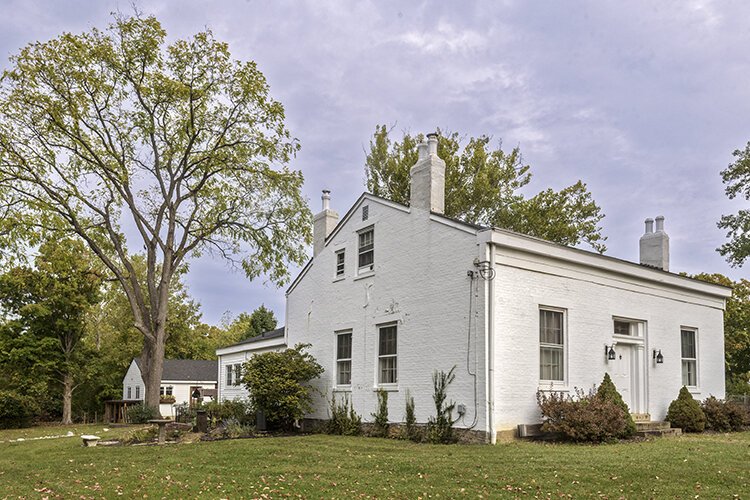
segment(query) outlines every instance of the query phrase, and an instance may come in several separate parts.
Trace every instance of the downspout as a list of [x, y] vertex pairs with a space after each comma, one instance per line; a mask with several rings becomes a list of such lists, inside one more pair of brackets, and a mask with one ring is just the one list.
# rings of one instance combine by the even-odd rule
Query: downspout
[[[488, 426], [491, 444], [496, 444], [497, 439], [494, 422], [494, 406], [495, 402], [494, 385], [494, 361], [495, 357], [494, 346], [494, 327], [495, 323], [494, 304], [494, 279], [486, 281], [488, 289], [487, 298], [487, 326], [486, 330], [487, 362], [487, 400]], [[489, 256], [485, 255], [485, 258], [489, 257], [490, 269], [494, 270], [495, 266], [495, 253], [492, 244], [488, 240], [485, 252], [489, 252]]]

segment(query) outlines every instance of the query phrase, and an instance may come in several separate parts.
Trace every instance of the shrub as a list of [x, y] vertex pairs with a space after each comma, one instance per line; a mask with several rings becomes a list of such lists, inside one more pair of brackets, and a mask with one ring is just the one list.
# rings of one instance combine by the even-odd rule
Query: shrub
[[743, 430], [748, 423], [748, 417], [747, 410], [740, 405], [730, 401], [721, 401], [712, 396], [701, 402], [701, 407], [706, 419], [706, 429], [721, 432], [726, 432], [739, 431]]
[[176, 401], [176, 397], [173, 395], [161, 395], [160, 398], [160, 404], [174, 404]]
[[154, 426], [150, 426], [145, 428], [134, 429], [130, 431], [123, 436], [122, 441], [125, 444], [129, 444], [149, 442], [153, 441], [157, 438], [158, 432], [158, 428]]
[[433, 373], [433, 385], [434, 389], [433, 398], [436, 410], [436, 416], [428, 418], [427, 429], [427, 438], [430, 443], [450, 443], [454, 441], [453, 432], [453, 425], [452, 412], [455, 406], [455, 403], [446, 404], [448, 386], [454, 381], [456, 365], [447, 373], [443, 371]]
[[683, 386], [676, 400], [672, 401], [669, 407], [666, 419], [675, 427], [681, 428], [685, 432], [703, 432], [706, 422], [706, 417], [700, 405], [692, 396], [687, 388]]
[[158, 411], [155, 408], [139, 403], [128, 408], [127, 413], [127, 418], [129, 423], [138, 424], [146, 423], [149, 420], [155, 419], [159, 417]]
[[372, 413], [374, 420], [374, 424], [373, 435], [380, 437], [387, 437], [389, 429], [388, 412], [388, 393], [380, 388], [377, 392], [378, 402], [378, 409], [377, 413]]
[[248, 424], [252, 424], [254, 420], [254, 416], [250, 405], [248, 401], [238, 398], [233, 400], [215, 401], [211, 401], [203, 404], [201, 408], [206, 410], [209, 420], [214, 425], [220, 422], [226, 422], [232, 419], [238, 423], [243, 425]]
[[244, 366], [243, 381], [250, 394], [250, 401], [254, 411], [262, 410], [270, 427], [291, 429], [294, 422], [312, 410], [312, 388], [308, 385], [309, 381], [320, 376], [324, 371], [323, 367], [317, 363], [314, 357], [305, 351], [309, 344], [299, 344], [294, 347], [281, 352], [268, 352], [254, 355]]
[[361, 418], [354, 410], [353, 405], [350, 406], [348, 397], [345, 396], [340, 405], [337, 401], [334, 395], [330, 403], [330, 411], [331, 417], [327, 424], [325, 429], [328, 434], [341, 435], [357, 435], [361, 434]]
[[232, 417], [229, 417], [225, 422], [224, 430], [223, 431], [223, 435], [228, 438], [235, 438], [251, 436], [254, 434], [254, 427], [248, 424], [244, 424]]
[[19, 394], [14, 391], [8, 391], [0, 390], [0, 428], [15, 428], [26, 427], [31, 425], [33, 417], [36, 413], [38, 409], [33, 399]]
[[636, 425], [630, 413], [630, 410], [627, 404], [623, 400], [621, 395], [612, 381], [608, 373], [605, 373], [603, 380], [597, 390], [596, 394], [598, 398], [608, 401], [611, 401], [623, 410], [623, 414], [626, 424], [626, 428], [624, 432], [620, 437], [629, 437], [635, 434], [636, 430]]
[[405, 418], [404, 437], [412, 441], [418, 442], [422, 440], [422, 434], [421, 429], [417, 426], [415, 410], [415, 402], [408, 389], [406, 394], [405, 413], [406, 411]]
[[624, 411], [620, 405], [605, 397], [599, 397], [596, 393], [585, 394], [582, 390], [576, 389], [575, 397], [554, 392], [547, 394], [541, 391], [537, 392], [537, 400], [543, 419], [542, 431], [559, 434], [563, 439], [579, 442], [610, 442], [628, 435], [628, 426]]

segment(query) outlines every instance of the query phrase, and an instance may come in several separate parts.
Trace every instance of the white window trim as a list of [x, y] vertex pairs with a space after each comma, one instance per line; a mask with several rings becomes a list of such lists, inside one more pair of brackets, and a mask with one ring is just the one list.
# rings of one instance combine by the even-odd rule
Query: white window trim
[[[344, 279], [346, 275], [346, 252], [343, 248], [334, 252], [335, 256], [334, 266], [334, 280], [336, 281]], [[341, 274], [339, 274], [339, 255], [343, 255], [342, 269]]]
[[[334, 347], [334, 390], [343, 390], [347, 391], [351, 390], [351, 382], [353, 375], [353, 333], [351, 329], [346, 330], [342, 330], [334, 332], [335, 336]], [[351, 350], [349, 358], [338, 358], [338, 343], [340, 335], [347, 335], [351, 335], [350, 344], [350, 348]], [[350, 384], [338, 384], [338, 366], [340, 361], [350, 361]]]
[[[699, 344], [699, 332], [698, 328], [686, 326], [680, 326], [680, 381], [682, 387], [683, 377], [683, 371], [682, 364], [683, 360], [693, 360], [695, 363], [695, 385], [687, 385], [686, 387], [692, 392], [700, 392], [700, 374], [699, 361], [700, 357]], [[682, 331], [688, 331], [692, 332], [694, 336], [695, 352], [695, 358], [684, 358], [682, 355]]]
[[[399, 386], [399, 341], [400, 335], [398, 326], [398, 322], [389, 322], [376, 325], [376, 340], [377, 344], [375, 360], [375, 380], [374, 389], [383, 389], [389, 391], [397, 391]], [[380, 356], [380, 329], [389, 327], [396, 327], [396, 354]], [[394, 357], [396, 360], [396, 383], [380, 383], [380, 361], [382, 357]]]
[[132, 398], [132, 388], [133, 387], [129, 386], [127, 388], [127, 395], [126, 399], [129, 400], [133, 399]]
[[[539, 305], [536, 317], [537, 318], [536, 333], [537, 342], [536, 355], [537, 362], [536, 367], [539, 379], [538, 384], [539, 390], [546, 391], [568, 391], [568, 313], [567, 309], [553, 306]], [[549, 344], [542, 344], [540, 340], [541, 326], [541, 311], [548, 311], [562, 313], [563, 341], [562, 349], [563, 355], [563, 380], [549, 380], [541, 379], [540, 366], [541, 368], [541, 348], [546, 346], [553, 347], [557, 345]]]
[[[356, 262], [357, 276], [368, 276], [374, 273], [374, 225], [370, 225], [366, 227], [356, 231], [357, 237], [357, 247]], [[363, 233], [371, 232], [372, 230], [372, 240], [373, 238], [372, 248], [373, 262], [368, 266], [360, 267], [359, 262], [361, 254], [360, 237]]]

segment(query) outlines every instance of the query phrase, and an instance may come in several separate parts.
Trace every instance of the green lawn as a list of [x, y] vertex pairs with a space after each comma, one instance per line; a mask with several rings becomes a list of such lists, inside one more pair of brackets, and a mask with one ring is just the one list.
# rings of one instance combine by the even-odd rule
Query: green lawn
[[[746, 498], [750, 493], [750, 433], [722, 435], [704, 435], [604, 446], [555, 445], [521, 442], [491, 446], [431, 446], [383, 439], [315, 436], [246, 439], [178, 445], [82, 448], [78, 438], [0, 443], [0, 498], [106, 497], [191, 498], [285, 497], [336, 498], [367, 497], [444, 497], [587, 496], [615, 498], [673, 497]], [[0, 431], [0, 442], [17, 437], [20, 431]], [[45, 428], [41, 435], [67, 433], [67, 427]], [[76, 431], [100, 433], [102, 426], [77, 427]], [[113, 429], [101, 435], [116, 435], [121, 429]]]

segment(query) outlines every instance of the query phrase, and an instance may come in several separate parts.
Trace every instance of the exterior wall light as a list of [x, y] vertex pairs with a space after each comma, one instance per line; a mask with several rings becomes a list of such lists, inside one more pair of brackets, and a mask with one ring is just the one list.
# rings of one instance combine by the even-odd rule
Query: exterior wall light
[[611, 361], [616, 359], [616, 353], [614, 349], [614, 343], [611, 347], [605, 344], [605, 353], [606, 359]]
[[653, 358], [656, 362], [658, 364], [662, 364], [664, 360], [664, 358], [660, 349], [657, 351], [655, 348], [653, 351]]

